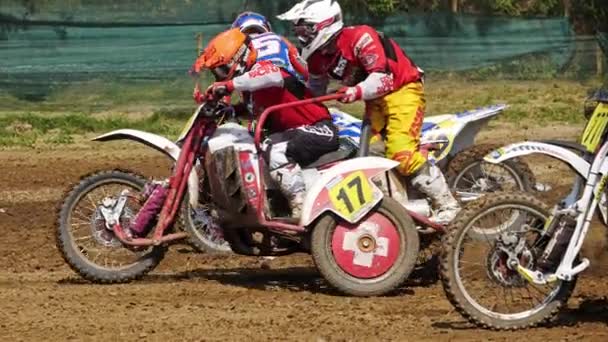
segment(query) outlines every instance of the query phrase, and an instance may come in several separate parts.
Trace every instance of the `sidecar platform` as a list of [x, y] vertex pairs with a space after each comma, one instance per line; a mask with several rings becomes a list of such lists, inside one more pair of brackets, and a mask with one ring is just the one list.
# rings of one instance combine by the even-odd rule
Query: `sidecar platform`
[[348, 159], [355, 156], [358, 148], [348, 139], [340, 138], [339, 141], [340, 145], [338, 150], [328, 153], [323, 155], [315, 161], [307, 165], [301, 166], [305, 169], [319, 168], [320, 167], [327, 164], [343, 160]]

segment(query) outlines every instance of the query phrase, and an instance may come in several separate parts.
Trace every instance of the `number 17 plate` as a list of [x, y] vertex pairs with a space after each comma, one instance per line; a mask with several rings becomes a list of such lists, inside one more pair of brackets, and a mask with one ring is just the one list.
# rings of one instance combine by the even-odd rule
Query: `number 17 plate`
[[376, 204], [380, 197], [374, 186], [370, 183], [363, 171], [357, 171], [347, 175], [340, 180], [333, 184], [328, 189], [330, 201], [338, 214], [350, 222], [354, 223], [362, 216], [367, 213], [366, 209]]

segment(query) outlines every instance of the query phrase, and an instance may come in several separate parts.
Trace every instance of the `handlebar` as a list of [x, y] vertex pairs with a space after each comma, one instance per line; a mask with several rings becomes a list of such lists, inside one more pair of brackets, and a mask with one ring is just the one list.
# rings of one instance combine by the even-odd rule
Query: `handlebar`
[[260, 116], [255, 131], [254, 141], [257, 150], [261, 152], [261, 147], [260, 145], [262, 133], [263, 128], [266, 120], [269, 114], [275, 111], [286, 108], [310, 104], [315, 103], [319, 103], [333, 100], [337, 100], [343, 97], [343, 94], [331, 94], [313, 98], [285, 103], [272, 106], [265, 109]]

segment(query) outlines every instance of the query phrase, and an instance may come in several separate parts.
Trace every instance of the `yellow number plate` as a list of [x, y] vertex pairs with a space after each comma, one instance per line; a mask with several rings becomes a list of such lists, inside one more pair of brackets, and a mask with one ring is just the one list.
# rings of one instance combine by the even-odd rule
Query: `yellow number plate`
[[329, 189], [329, 196], [333, 205], [339, 214], [349, 219], [356, 217], [360, 210], [374, 200], [373, 191], [371, 186], [363, 171], [356, 171], [358, 172], [351, 173]]

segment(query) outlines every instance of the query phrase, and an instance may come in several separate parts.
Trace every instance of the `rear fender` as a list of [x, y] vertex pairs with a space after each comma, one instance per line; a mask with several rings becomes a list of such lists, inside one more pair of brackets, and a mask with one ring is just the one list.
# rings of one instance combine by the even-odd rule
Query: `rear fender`
[[[128, 140], [137, 142], [159, 151], [176, 162], [179, 157], [181, 150], [175, 143], [164, 137], [154, 134], [142, 131], [127, 129], [119, 129], [91, 139], [94, 141], [100, 141], [102, 142], [120, 140]], [[199, 178], [196, 172], [195, 168], [193, 168], [188, 178], [188, 187], [189, 199], [191, 206], [195, 208], [198, 206], [199, 186]]]
[[425, 122], [433, 123], [433, 127], [422, 132], [421, 141], [421, 145], [428, 141], [446, 139], [449, 143], [442, 145], [441, 149], [432, 153], [434, 161], [442, 161], [447, 157], [452, 158], [461, 151], [473, 145], [477, 135], [488, 122], [507, 108], [506, 104], [488, 106], [450, 115], [444, 115], [433, 117], [429, 117]]
[[586, 180], [590, 169], [590, 164], [577, 154], [566, 148], [551, 144], [539, 142], [530, 141], [511, 144], [494, 150], [484, 157], [484, 160], [490, 163], [498, 164], [511, 159], [532, 154], [542, 154], [561, 161], [567, 164], [582, 177]]
[[324, 171], [320, 177], [307, 192], [303, 207], [300, 224], [306, 227], [323, 213], [330, 211], [350, 223], [355, 223], [367, 214], [383, 198], [383, 192], [373, 183], [372, 178], [399, 165], [398, 162], [378, 157], [360, 157], [341, 162]]

